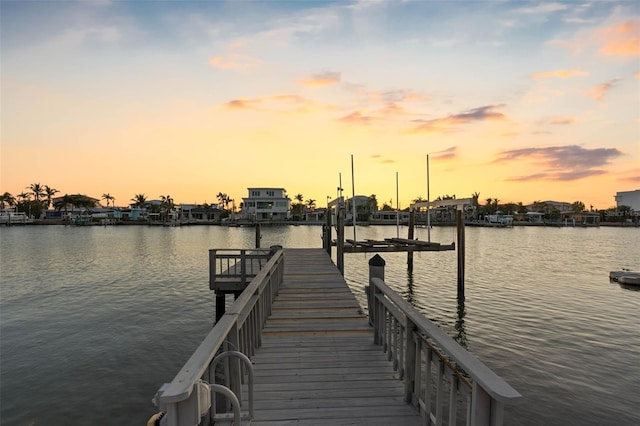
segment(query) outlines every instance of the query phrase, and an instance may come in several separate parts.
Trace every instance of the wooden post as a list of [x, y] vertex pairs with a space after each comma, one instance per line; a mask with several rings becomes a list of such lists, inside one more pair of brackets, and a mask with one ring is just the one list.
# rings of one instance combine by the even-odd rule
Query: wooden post
[[[411, 209], [409, 215], [408, 239], [413, 240], [414, 238], [415, 215], [414, 209]], [[413, 272], [413, 252], [412, 247], [408, 247], [407, 256], [407, 264], [409, 272]]]
[[384, 281], [384, 271], [386, 262], [384, 260], [380, 255], [377, 254], [369, 260], [369, 285], [365, 287], [365, 291], [367, 298], [367, 303], [369, 320], [369, 324], [375, 327], [374, 320], [374, 305], [375, 301], [374, 297], [374, 287], [371, 281], [373, 277], [374, 278], [378, 278]]
[[261, 234], [261, 230], [260, 223], [256, 223], [255, 226], [255, 248], [260, 248]]
[[326, 222], [324, 230], [323, 239], [323, 247], [331, 258], [331, 254], [332, 232], [331, 228], [332, 226], [332, 217], [331, 219], [333, 208], [327, 208], [326, 213], [326, 219], [325, 217]]
[[456, 210], [457, 236], [457, 264], [458, 268], [457, 285], [457, 297], [463, 299], [465, 296], [465, 244], [464, 225], [463, 212], [461, 208]]
[[225, 305], [225, 293], [222, 291], [216, 291], [215, 294], [216, 304], [215, 311], [216, 323], [220, 320], [225, 313], [226, 308]]
[[[242, 372], [241, 367], [242, 365], [238, 357], [233, 356], [228, 359], [229, 373], [229, 381], [228, 386], [235, 395], [242, 401]], [[235, 351], [239, 351], [240, 345], [239, 332], [237, 319], [232, 328], [227, 336], [228, 344], [227, 350]]]
[[413, 397], [415, 393], [419, 393], [420, 389], [415, 390], [416, 370], [415, 366], [416, 362], [416, 343], [413, 335], [417, 327], [408, 317], [406, 321], [405, 342], [404, 359], [405, 373], [404, 381], [405, 383], [405, 402], [413, 404]]
[[344, 230], [345, 208], [343, 202], [341, 201], [338, 207], [337, 212], [337, 265], [338, 269], [343, 276], [344, 274]]

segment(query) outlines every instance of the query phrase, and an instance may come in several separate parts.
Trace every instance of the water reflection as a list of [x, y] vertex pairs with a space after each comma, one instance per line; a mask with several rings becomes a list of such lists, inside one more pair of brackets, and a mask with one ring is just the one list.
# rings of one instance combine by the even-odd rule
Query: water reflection
[[635, 291], [640, 291], [640, 286], [635, 285], [631, 285], [622, 283], [618, 283], [620, 287], [628, 290]]
[[419, 309], [419, 308], [416, 303], [415, 297], [414, 278], [412, 270], [408, 270], [407, 273], [407, 288], [404, 294], [405, 299], [413, 306]]
[[468, 340], [465, 327], [465, 321], [464, 319], [466, 315], [465, 302], [465, 298], [460, 296], [457, 300], [457, 318], [455, 324], [455, 330], [456, 332], [453, 338], [459, 344], [465, 348], [468, 348]]

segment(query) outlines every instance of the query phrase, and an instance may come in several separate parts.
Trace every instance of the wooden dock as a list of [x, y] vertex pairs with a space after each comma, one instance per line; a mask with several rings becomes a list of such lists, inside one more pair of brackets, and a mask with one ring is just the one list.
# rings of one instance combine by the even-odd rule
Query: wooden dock
[[255, 416], [251, 425], [422, 425], [423, 420], [414, 407], [404, 401], [404, 386], [387, 357], [374, 342], [373, 330], [344, 279], [323, 249], [285, 249], [284, 279], [263, 330], [262, 343], [252, 358], [255, 374]]
[[[384, 282], [384, 260], [373, 258], [369, 263], [370, 278], [367, 293], [370, 316], [366, 317], [343, 277], [324, 249], [284, 249], [278, 248], [222, 316], [171, 382], [160, 386], [153, 400], [160, 411], [149, 420], [161, 416], [160, 426], [192, 426], [200, 424], [230, 425], [234, 419], [236, 425], [381, 425], [456, 424], [460, 421], [479, 426], [501, 426], [504, 422], [504, 406], [522, 399], [520, 394], [479, 360], [469, 353]], [[216, 257], [209, 270], [217, 277]]]

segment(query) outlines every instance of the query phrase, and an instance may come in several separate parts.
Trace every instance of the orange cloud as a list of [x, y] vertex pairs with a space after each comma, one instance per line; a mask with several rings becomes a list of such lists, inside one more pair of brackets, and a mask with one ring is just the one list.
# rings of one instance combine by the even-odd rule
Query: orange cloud
[[317, 75], [305, 79], [299, 80], [299, 84], [309, 87], [320, 87], [329, 85], [339, 83], [341, 79], [341, 74], [337, 72], [329, 72]]
[[640, 184], [640, 169], [638, 170], [632, 170], [629, 174], [628, 176], [625, 176], [619, 179], [622, 182], [633, 184]]
[[314, 105], [313, 102], [301, 96], [289, 94], [282, 94], [257, 98], [237, 98], [225, 103], [223, 107], [227, 109], [236, 110], [254, 110], [267, 111], [290, 112], [299, 112], [301, 108], [305, 108]]
[[240, 99], [235, 99], [228, 102], [223, 105], [229, 109], [256, 109], [256, 104], [259, 104], [261, 101], [258, 99], [254, 99], [238, 98]]
[[371, 155], [370, 158], [377, 159], [378, 159], [380, 163], [385, 164], [392, 164], [396, 163], [396, 161], [392, 159], [386, 159], [381, 156], [382, 155], [376, 154], [375, 155]]
[[630, 21], [620, 24], [599, 30], [597, 36], [601, 44], [600, 53], [609, 56], [640, 56], [640, 21]]
[[340, 118], [337, 120], [344, 123], [353, 124], [368, 125], [373, 121], [373, 117], [364, 115], [359, 111], [357, 111], [345, 116]]
[[536, 79], [543, 78], [551, 78], [555, 77], [564, 79], [577, 76], [587, 76], [588, 72], [583, 71], [579, 70], [553, 70], [555, 71], [550, 71], [535, 73], [531, 76]]
[[617, 85], [620, 80], [621, 79], [617, 78], [607, 82], [594, 87], [589, 90], [585, 95], [596, 101], [600, 101], [604, 99], [605, 95], [613, 88]]
[[442, 151], [437, 152], [433, 153], [433, 155], [434, 159], [441, 160], [449, 160], [457, 158], [457, 147], [454, 146]]
[[217, 68], [222, 69], [248, 69], [256, 67], [260, 65], [261, 61], [255, 58], [250, 57], [245, 55], [236, 54], [232, 54], [225, 57], [223, 56], [217, 56], [213, 58], [209, 61], [209, 64]]

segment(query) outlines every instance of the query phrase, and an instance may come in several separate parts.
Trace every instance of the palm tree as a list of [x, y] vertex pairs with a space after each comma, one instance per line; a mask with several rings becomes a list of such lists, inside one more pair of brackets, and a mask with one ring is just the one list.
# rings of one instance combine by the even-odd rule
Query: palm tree
[[160, 196], [165, 212], [165, 221], [168, 216], [170, 212], [173, 208], [174, 204], [173, 200], [170, 195], [162, 195]]
[[584, 203], [580, 201], [577, 201], [573, 203], [571, 207], [572, 212], [577, 214], [582, 213], [585, 209], [585, 205]]
[[313, 199], [308, 199], [306, 202], [308, 208], [312, 211], [315, 209], [316, 205], [315, 200]]
[[479, 199], [480, 193], [475, 191], [472, 195], [473, 218], [473, 219], [477, 221], [480, 208]]
[[46, 195], [44, 187], [39, 183], [34, 183], [29, 186], [26, 188], [31, 190], [31, 192], [34, 196], [35, 201], [40, 201], [40, 198]]
[[16, 204], [16, 200], [13, 195], [8, 192], [3, 193], [5, 194], [0, 195], [0, 208], [4, 209], [6, 204], [10, 207], [11, 207]]
[[139, 194], [135, 194], [131, 201], [133, 201], [135, 206], [139, 208], [141, 208], [145, 206], [147, 202], [147, 200], [145, 194], [141, 193]]
[[52, 203], [52, 199], [54, 195], [60, 191], [56, 189], [52, 188], [47, 185], [44, 185], [44, 195], [46, 195], [46, 206], [47, 208], [51, 207]]
[[217, 195], [218, 201], [219, 199], [219, 204], [221, 204], [222, 205], [224, 210], [227, 210], [227, 207], [229, 203], [231, 200], [229, 196], [225, 193], [219, 192]]
[[68, 215], [68, 210], [70, 206], [73, 211], [74, 205], [74, 197], [67, 194], [63, 195], [65, 196], [59, 198], [54, 204], [54, 208], [59, 211], [63, 209], [64, 209], [65, 213], [65, 217], [69, 216]]
[[367, 205], [368, 215], [370, 217], [372, 213], [378, 210], [378, 203], [377, 198], [375, 194], [373, 194], [368, 197], [367, 201]]
[[108, 193], [106, 193], [102, 195], [102, 199], [106, 200], [107, 204], [107, 207], [109, 207], [110, 201], [112, 201], [116, 199]]

